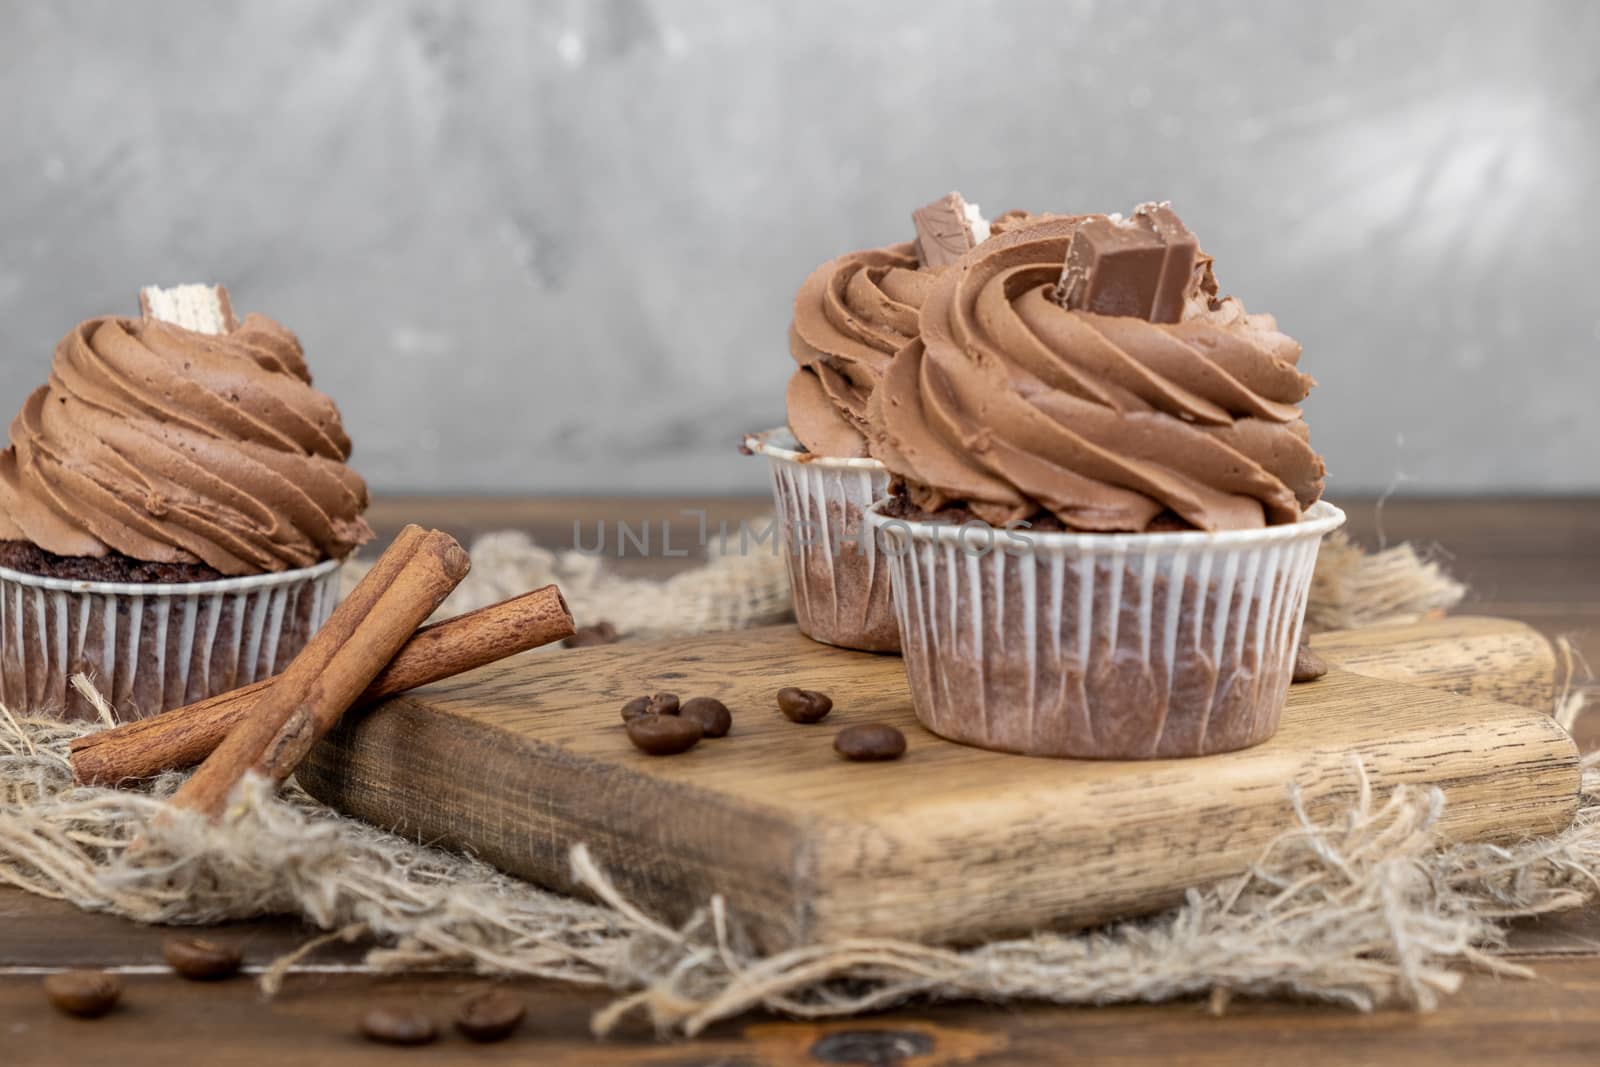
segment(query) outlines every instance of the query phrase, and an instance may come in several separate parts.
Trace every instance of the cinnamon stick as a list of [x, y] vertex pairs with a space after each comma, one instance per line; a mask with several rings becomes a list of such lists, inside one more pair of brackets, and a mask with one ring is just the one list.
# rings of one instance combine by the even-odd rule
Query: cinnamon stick
[[[354, 707], [368, 706], [405, 691], [442, 680], [571, 636], [575, 631], [573, 618], [557, 586], [550, 586], [419, 629], [356, 701]], [[77, 738], [71, 744], [71, 760], [77, 780], [83, 784], [114, 784], [126, 780], [152, 777], [167, 770], [184, 769], [203, 761], [241, 719], [254, 710], [262, 694], [279, 676], [154, 716]]]
[[220, 817], [232, 790], [252, 770], [280, 782], [289, 776], [320, 735], [330, 729], [465, 575], [471, 563], [461, 546], [446, 534], [408, 526], [282, 674], [262, 694], [254, 710], [240, 720], [171, 800], [175, 807]]

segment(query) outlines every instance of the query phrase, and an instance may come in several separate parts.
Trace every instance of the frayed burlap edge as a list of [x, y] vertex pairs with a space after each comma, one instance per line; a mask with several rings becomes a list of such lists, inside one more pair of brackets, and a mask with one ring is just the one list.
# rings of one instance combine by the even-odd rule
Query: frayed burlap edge
[[[763, 957], [751, 952], [719, 897], [680, 928], [663, 924], [622, 897], [580, 843], [572, 852], [574, 875], [597, 903], [550, 894], [465, 857], [422, 846], [328, 811], [293, 787], [275, 796], [260, 781], [246, 783], [220, 826], [169, 812], [163, 803], [182, 779], [173, 774], [124, 792], [75, 786], [67, 758], [68, 741], [89, 726], [21, 719], [0, 708], [0, 882], [147, 923], [195, 924], [273, 914], [300, 916], [335, 937], [373, 941], [366, 963], [383, 972], [468, 967], [487, 974], [535, 976], [613, 989], [618, 999], [593, 1020], [601, 1034], [635, 1011], [662, 1030], [695, 1034], [711, 1023], [757, 1007], [807, 1017], [846, 1016], [916, 998], [1099, 1003], [1160, 1000], [1209, 993], [1219, 1006], [1231, 995], [1284, 995], [1342, 1003], [1362, 1010], [1395, 1004], [1425, 1010], [1458, 986], [1464, 967], [1527, 973], [1493, 956], [1510, 919], [1581, 905], [1600, 889], [1600, 774], [1586, 773], [1579, 817], [1565, 833], [1515, 846], [1441, 845], [1435, 830], [1444, 801], [1439, 791], [1402, 788], [1378, 797], [1354, 762], [1359, 799], [1345, 815], [1319, 824], [1295, 801], [1295, 819], [1245, 876], [1190, 891], [1184, 904], [1161, 915], [1078, 934], [1042, 934], [959, 949], [872, 938], [809, 946]], [[615, 578], [588, 558], [550, 554], [517, 535], [498, 535], [475, 545], [475, 572], [450, 610], [460, 610], [549, 580], [561, 581], [578, 607], [640, 636], [779, 621], [788, 606], [781, 561], [729, 556], [679, 578], [671, 601], [658, 599], [661, 586]], [[1413, 556], [1349, 554], [1336, 544], [1313, 592], [1313, 610], [1340, 624], [1416, 617], [1459, 600], [1460, 587]], [[267, 992], [277, 991], [294, 958], [262, 977]], [[1345, 595], [1387, 573], [1387, 594]], [[701, 605], [691, 615], [673, 615], [671, 603]]]
[[[550, 583], [559, 585], [580, 626], [610, 621], [625, 638], [647, 638], [742, 629], [793, 620], [786, 565], [775, 538], [744, 552], [711, 550], [708, 563], [659, 582], [616, 574], [602, 557], [573, 550], [554, 551], [534, 543], [524, 532], [504, 531], [478, 537], [469, 550], [474, 564], [466, 579], [439, 609], [438, 618], [473, 610]], [[343, 581], [348, 591], [371, 564], [357, 560], [346, 566]], [[774, 518], [753, 520], [755, 529], [764, 530]]]
[[1426, 616], [1446, 612], [1458, 605], [1467, 590], [1436, 562], [1422, 557], [1408, 542], [1371, 553], [1350, 541], [1341, 530], [1323, 540], [1316, 565], [1308, 603], [1306, 627], [1312, 632], [1415, 621]]

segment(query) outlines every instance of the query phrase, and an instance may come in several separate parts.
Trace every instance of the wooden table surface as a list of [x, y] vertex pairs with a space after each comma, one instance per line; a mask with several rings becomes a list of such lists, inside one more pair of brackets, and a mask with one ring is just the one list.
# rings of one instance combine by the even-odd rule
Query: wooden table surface
[[[487, 983], [464, 975], [388, 978], [360, 974], [358, 949], [341, 945], [312, 956], [291, 975], [281, 996], [264, 1002], [253, 980], [198, 986], [167, 976], [158, 951], [165, 932], [0, 888], [0, 1064], [181, 1064], [473, 1062], [729, 1065], [1020, 1063], [1226, 1064], [1257, 1063], [1600, 1063], [1600, 907], [1519, 925], [1509, 955], [1533, 963], [1539, 976], [1530, 982], [1471, 975], [1460, 992], [1427, 1016], [1391, 1010], [1367, 1015], [1327, 1006], [1235, 1001], [1219, 1019], [1200, 1002], [1097, 1008], [920, 1004], [864, 1019], [815, 1025], [754, 1016], [721, 1024], [699, 1040], [658, 1043], [639, 1027], [601, 1044], [588, 1035], [588, 1016], [608, 1001], [608, 993], [529, 981], [509, 983], [529, 1001], [529, 1020], [516, 1038], [498, 1046], [470, 1046], [451, 1036], [426, 1049], [396, 1050], [364, 1043], [355, 1022], [374, 1003], [423, 1004], [442, 1020], [458, 997]], [[1369, 545], [1412, 540], [1446, 562], [1473, 589], [1463, 610], [1523, 619], [1553, 637], [1566, 635], [1579, 655], [1600, 669], [1600, 498], [1476, 500], [1344, 501], [1353, 536]], [[526, 500], [434, 497], [380, 499], [372, 516], [383, 537], [408, 520], [442, 527], [465, 538], [492, 529], [522, 528], [550, 547], [569, 546], [577, 520], [590, 540], [595, 522], [681, 520], [680, 508], [703, 508], [713, 521], [761, 515], [770, 507], [765, 498]], [[104, 1020], [85, 1022], [62, 1017], [46, 1006], [39, 975], [73, 966], [112, 967], [126, 973], [125, 1005]], [[258, 969], [311, 934], [293, 922], [266, 920], [227, 927], [223, 935], [246, 945], [248, 966]], [[612, 565], [638, 574], [665, 574], [693, 559], [625, 558]], [[1585, 751], [1600, 748], [1600, 710], [1575, 731]]]

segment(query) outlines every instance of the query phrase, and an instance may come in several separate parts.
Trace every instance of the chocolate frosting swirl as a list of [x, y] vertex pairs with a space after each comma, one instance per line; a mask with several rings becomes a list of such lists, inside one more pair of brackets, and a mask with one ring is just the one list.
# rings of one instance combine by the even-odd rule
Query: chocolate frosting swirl
[[917, 336], [918, 311], [936, 275], [921, 268], [911, 242], [849, 253], [823, 264], [809, 275], [796, 296], [789, 336], [790, 351], [798, 366], [786, 391], [789, 428], [808, 451], [825, 456], [847, 458], [868, 456], [865, 433], [867, 400], [886, 372], [892, 355]]
[[1325, 467], [1311, 447], [1298, 405], [1315, 382], [1296, 368], [1301, 346], [1278, 330], [1272, 316], [1247, 314], [1236, 299], [1216, 299], [1209, 258], [1203, 256], [1182, 320], [1171, 325], [1065, 309], [1052, 298], [1073, 232], [1085, 217], [1053, 217], [995, 235], [937, 277], [921, 308], [920, 337], [894, 360], [870, 404], [872, 451], [902, 481], [913, 504], [931, 512], [959, 505], [995, 525], [1031, 520], [1046, 512], [1070, 530], [1138, 532], [1162, 528], [1235, 529], [1295, 521], [1321, 494]]
[[274, 321], [252, 313], [235, 331], [220, 335], [200, 334], [157, 320], [109, 317], [83, 322], [57, 345], [48, 384], [31, 394], [11, 426], [11, 446], [0, 452], [0, 540], [26, 540], [56, 555], [100, 557], [115, 552], [147, 562], [204, 563], [227, 576], [278, 571], [345, 556], [373, 536], [362, 515], [369, 499], [364, 481], [345, 464], [352, 449], [333, 401], [314, 388], [297, 337]]

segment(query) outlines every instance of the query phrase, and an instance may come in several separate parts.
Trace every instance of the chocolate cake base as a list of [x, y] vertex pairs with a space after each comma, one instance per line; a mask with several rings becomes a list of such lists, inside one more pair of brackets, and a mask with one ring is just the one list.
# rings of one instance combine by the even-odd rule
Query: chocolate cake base
[[863, 459], [835, 459], [807, 452], [785, 428], [747, 436], [743, 447], [749, 454], [761, 454], [770, 460], [774, 497], [789, 574], [797, 622], [802, 632], [817, 641], [842, 647], [877, 652], [899, 652], [898, 624], [893, 604], [890, 567], [873, 533], [865, 526], [864, 511], [885, 494], [890, 476], [879, 462]]
[[36, 576], [91, 582], [183, 584], [219, 580], [227, 576], [205, 564], [160, 563], [140, 560], [118, 553], [111, 553], [104, 557], [62, 556], [50, 553], [26, 541], [0, 541], [0, 567]]
[[45, 587], [46, 578], [102, 580], [109, 574], [138, 581], [160, 572], [133, 568], [117, 572], [106, 569], [73, 572], [69, 567], [44, 576], [22, 572], [15, 553], [6, 562], [10, 573], [0, 575], [0, 702], [19, 715], [95, 720], [100, 714], [71, 683], [81, 673], [110, 704], [119, 722], [144, 717], [248, 684], [281, 670], [326, 620], [338, 598], [339, 569], [328, 567], [230, 579], [210, 587], [189, 582], [166, 582], [152, 589], [87, 592]]
[[1102, 759], [1139, 759], [1199, 756], [1249, 747], [1273, 736], [1286, 696], [1319, 541], [1344, 516], [1328, 507], [1297, 526], [1173, 544], [1131, 538], [1010, 540], [969, 537], [949, 522], [881, 525], [898, 578], [901, 640], [914, 712], [926, 728], [948, 739], [989, 749], [1030, 755]]
[[[911, 500], [903, 483], [893, 483], [890, 488], [890, 497], [880, 512], [887, 518], [910, 522], [926, 522], [941, 525], [959, 526], [966, 523], [990, 524], [979, 518], [964, 505], [953, 505], [934, 511], [924, 509]], [[1143, 530], [1109, 531], [1105, 530], [1087, 531], [1068, 526], [1052, 513], [1040, 510], [1026, 520], [1013, 524], [1015, 529], [1036, 533], [1113, 533], [1117, 532], [1146, 533], [1189, 532], [1199, 529], [1170, 510], [1160, 511]]]
[[788, 560], [797, 622], [802, 632], [818, 642], [865, 651], [898, 652], [900, 648], [898, 624], [893, 608], [889, 561], [873, 546], [863, 546], [858, 536], [862, 525], [861, 509], [849, 504], [839, 505], [836, 513], [830, 503], [830, 519], [843, 534], [842, 542], [827, 547], [790, 545]]
[[797, 622], [802, 632], [818, 642], [865, 651], [898, 652], [900, 647], [898, 624], [893, 605], [890, 566], [862, 514], [880, 490], [872, 479], [883, 479], [877, 472], [831, 471], [804, 464], [779, 469], [775, 484]]

